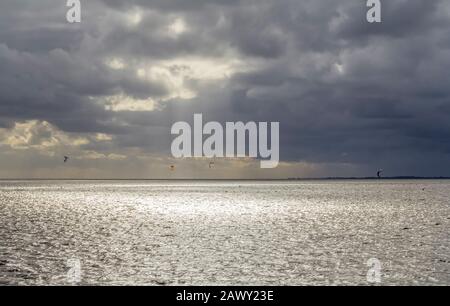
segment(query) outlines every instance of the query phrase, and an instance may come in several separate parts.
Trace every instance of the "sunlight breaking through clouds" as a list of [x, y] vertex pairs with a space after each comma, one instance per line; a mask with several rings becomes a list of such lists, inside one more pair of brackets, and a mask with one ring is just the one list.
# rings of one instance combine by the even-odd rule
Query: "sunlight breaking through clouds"
[[[450, 4], [444, 0], [387, 1], [383, 6], [383, 23], [377, 25], [366, 23], [366, 3], [352, 0], [293, 1], [163, 1], [85, 1], [80, 24], [68, 24], [64, 18], [64, 3], [56, 7], [53, 0], [43, 0], [38, 3], [31, 1], [5, 1], [0, 12], [0, 89], [0, 117], [1, 151], [17, 161], [39, 151], [61, 155], [65, 151], [92, 151], [103, 155], [116, 154], [127, 156], [128, 167], [116, 174], [147, 169], [137, 156], [153, 156], [152, 163], [168, 162], [170, 147], [169, 128], [176, 121], [187, 121], [196, 112], [204, 113], [208, 121], [227, 122], [280, 121], [280, 162], [291, 166], [281, 167], [284, 177], [292, 174], [295, 164], [325, 165], [297, 171], [311, 175], [367, 175], [382, 166], [397, 174], [444, 175], [450, 161], [448, 145], [441, 140], [449, 137], [449, 48]], [[79, 172], [110, 173], [104, 164], [79, 164]], [[154, 164], [148, 167], [148, 175], [154, 175]], [[262, 177], [266, 174], [252, 173], [252, 177]], [[43, 162], [42, 170], [52, 164]]]
[[26, 122], [16, 123], [12, 129], [0, 129], [0, 141], [14, 149], [25, 150], [29, 149], [46, 150], [60, 146], [70, 146], [77, 147], [91, 143], [89, 139], [85, 137], [69, 135], [59, 130], [46, 121], [31, 120]]
[[155, 108], [155, 102], [152, 98], [144, 99], [136, 99], [123, 94], [119, 95], [105, 97], [101, 102], [104, 106], [106, 110], [117, 112], [124, 111], [130, 111], [134, 112], [139, 111], [153, 111]]

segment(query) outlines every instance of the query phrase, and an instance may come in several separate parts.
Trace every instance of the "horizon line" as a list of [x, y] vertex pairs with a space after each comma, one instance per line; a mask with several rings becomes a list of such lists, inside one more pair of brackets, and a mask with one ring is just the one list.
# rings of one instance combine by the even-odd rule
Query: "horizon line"
[[0, 178], [0, 181], [293, 181], [316, 180], [416, 180], [420, 179], [427, 180], [439, 179], [444, 180], [450, 180], [450, 176], [392, 176], [390, 177], [384, 177], [380, 178], [376, 177], [310, 177], [300, 178], [302, 177], [294, 178]]

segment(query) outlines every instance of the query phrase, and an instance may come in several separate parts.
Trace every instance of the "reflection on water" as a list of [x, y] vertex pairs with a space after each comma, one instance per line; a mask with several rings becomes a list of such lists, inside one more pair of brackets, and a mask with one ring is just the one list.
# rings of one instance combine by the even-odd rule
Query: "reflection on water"
[[101, 284], [172, 285], [181, 284], [204, 285], [262, 285], [367, 284], [367, 261], [372, 257], [381, 261], [381, 284], [450, 284], [450, 243], [449, 239], [450, 207], [450, 181], [324, 181], [298, 182], [251, 182], [75, 181], [58, 182], [34, 181], [2, 181], [0, 185], [0, 284]]

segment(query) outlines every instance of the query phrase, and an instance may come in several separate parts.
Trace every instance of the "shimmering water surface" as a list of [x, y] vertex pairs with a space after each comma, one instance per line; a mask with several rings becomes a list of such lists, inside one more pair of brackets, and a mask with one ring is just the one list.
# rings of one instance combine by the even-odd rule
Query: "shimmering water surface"
[[0, 181], [0, 284], [69, 284], [80, 281], [80, 284], [173, 285], [268, 285], [367, 284], [368, 260], [375, 257], [381, 262], [381, 284], [402, 284], [450, 285], [450, 181], [380, 181], [227, 182], [110, 181]]

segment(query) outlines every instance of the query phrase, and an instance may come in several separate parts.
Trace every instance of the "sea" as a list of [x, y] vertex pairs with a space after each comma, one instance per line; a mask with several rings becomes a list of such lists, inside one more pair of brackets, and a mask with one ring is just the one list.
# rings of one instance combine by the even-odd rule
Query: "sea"
[[0, 181], [0, 285], [262, 285], [450, 285], [450, 180], [326, 180], [282, 181], [63, 181]]

